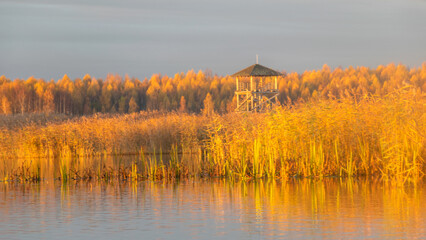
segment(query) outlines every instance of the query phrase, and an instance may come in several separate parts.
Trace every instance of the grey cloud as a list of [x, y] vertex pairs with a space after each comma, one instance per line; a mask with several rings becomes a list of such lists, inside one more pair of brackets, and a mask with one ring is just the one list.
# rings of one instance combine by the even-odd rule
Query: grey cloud
[[259, 54], [263, 63], [279, 70], [296, 71], [321, 67], [325, 63], [334, 66], [365, 65], [373, 67], [393, 61], [418, 66], [425, 60], [426, 52], [424, 45], [426, 41], [425, 17], [426, 5], [425, 1], [371, 0], [354, 1], [344, 0], [306, 1], [241, 1], [203, 1], [187, 0], [177, 1], [95, 0], [91, 1], [40, 0], [0, 1], [0, 73], [12, 78], [34, 76], [48, 79], [57, 78], [66, 73], [73, 78], [82, 76], [86, 73], [103, 78], [109, 72], [131, 75], [142, 79], [158, 72], [170, 75], [191, 69], [210, 69], [219, 74], [227, 74], [254, 62], [254, 54]]

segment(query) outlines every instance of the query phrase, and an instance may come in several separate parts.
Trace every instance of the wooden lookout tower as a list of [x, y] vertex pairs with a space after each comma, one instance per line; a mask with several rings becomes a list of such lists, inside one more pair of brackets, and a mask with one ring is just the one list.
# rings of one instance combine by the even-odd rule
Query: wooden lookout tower
[[243, 111], [248, 112], [260, 112], [271, 108], [273, 104], [277, 103], [278, 90], [277, 81], [277, 77], [282, 75], [281, 73], [258, 64], [254, 64], [232, 75], [232, 77], [236, 77], [236, 89], [235, 93], [237, 98], [237, 106], [236, 111], [239, 112]]

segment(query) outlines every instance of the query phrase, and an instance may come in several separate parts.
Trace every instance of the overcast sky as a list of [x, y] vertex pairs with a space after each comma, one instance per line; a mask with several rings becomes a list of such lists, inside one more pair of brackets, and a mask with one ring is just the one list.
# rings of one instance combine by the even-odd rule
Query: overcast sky
[[326, 63], [331, 67], [365, 66], [374, 67], [392, 62], [405, 64], [411, 67], [419, 67], [426, 59], [426, 0], [420, 0], [282, 0], [264, 0], [260, 1], [238, 0], [156, 0], [150, 1], [135, 0], [0, 0], [0, 74], [12, 79], [33, 77], [58, 80], [66, 73], [72, 78], [83, 77], [86, 73], [103, 79], [107, 73], [127, 74], [142, 79], [158, 72], [172, 76], [178, 72], [210, 69], [214, 73], [221, 75], [231, 74], [254, 63], [257, 53], [261, 64], [279, 70], [302, 72], [306, 70], [319, 69]]

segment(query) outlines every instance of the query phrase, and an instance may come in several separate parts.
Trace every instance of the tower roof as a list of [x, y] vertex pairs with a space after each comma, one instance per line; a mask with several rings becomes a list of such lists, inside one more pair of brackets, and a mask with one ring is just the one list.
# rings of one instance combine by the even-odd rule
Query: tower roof
[[280, 76], [284, 74], [266, 67], [259, 64], [254, 64], [238, 72], [233, 74], [232, 77], [251, 77], [249, 76], [259, 77], [264, 76], [262, 77], [269, 76]]

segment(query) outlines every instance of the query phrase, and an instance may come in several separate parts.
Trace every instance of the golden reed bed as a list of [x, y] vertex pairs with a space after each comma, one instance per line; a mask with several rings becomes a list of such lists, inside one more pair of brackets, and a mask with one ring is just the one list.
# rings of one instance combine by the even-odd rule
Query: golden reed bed
[[278, 107], [268, 113], [236, 113], [208, 116], [173, 113], [144, 112], [122, 115], [96, 115], [41, 123], [33, 121], [11, 127], [3, 126], [0, 132], [0, 180], [35, 181], [54, 178], [65, 180], [74, 179], [170, 179], [194, 177], [267, 178], [311, 177], [376, 175], [403, 183], [420, 179], [425, 174], [426, 142], [426, 94], [406, 89], [402, 89], [383, 97], [349, 97], [337, 100], [328, 100], [297, 104], [287, 107]]

